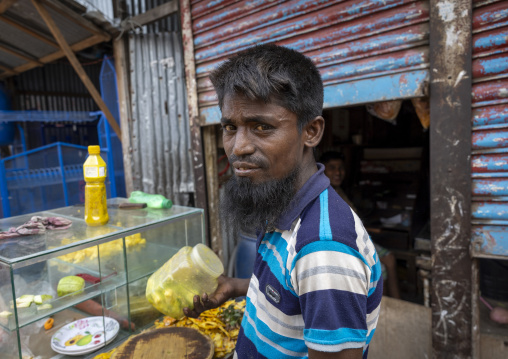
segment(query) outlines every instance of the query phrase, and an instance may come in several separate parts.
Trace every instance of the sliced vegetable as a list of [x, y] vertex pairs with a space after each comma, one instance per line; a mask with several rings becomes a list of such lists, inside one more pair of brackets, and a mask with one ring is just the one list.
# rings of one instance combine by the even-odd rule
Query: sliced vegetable
[[19, 307], [29, 307], [34, 300], [34, 295], [22, 295], [21, 297], [17, 298], [16, 299], [16, 305]]
[[0, 318], [5, 319], [7, 319], [13, 315], [13, 313], [8, 311], [4, 311], [0, 312]]
[[53, 299], [53, 295], [43, 294], [41, 295], [36, 295], [34, 296], [34, 300], [35, 304], [40, 305], [49, 300]]
[[85, 281], [83, 278], [76, 276], [67, 276], [62, 278], [61, 278], [58, 284], [57, 289], [57, 295], [60, 297], [64, 296], [68, 294], [72, 294], [76, 295], [82, 292], [85, 286]]
[[44, 324], [44, 329], [47, 330], [51, 329], [52, 328], [54, 324], [54, 320], [53, 318], [49, 318]]
[[41, 311], [51, 309], [54, 307], [51, 304], [47, 303], [43, 304], [37, 306], [37, 311]]

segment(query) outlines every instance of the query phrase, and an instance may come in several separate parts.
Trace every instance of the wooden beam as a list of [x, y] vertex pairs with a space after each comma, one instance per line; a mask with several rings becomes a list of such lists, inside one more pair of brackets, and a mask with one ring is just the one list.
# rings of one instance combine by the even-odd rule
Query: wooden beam
[[0, 70], [1, 70], [9, 74], [10, 75], [15, 75], [18, 73], [13, 69], [0, 64]]
[[58, 2], [53, 0], [43, 0], [44, 4], [45, 4], [50, 8], [61, 15], [72, 21], [83, 28], [95, 35], [102, 36], [104, 41], [108, 41], [112, 38], [108, 33], [104, 31], [90, 21], [71, 10], [69, 8]]
[[219, 179], [217, 165], [217, 128], [216, 124], [211, 126], [206, 126], [202, 128], [203, 136], [203, 144], [206, 167], [205, 169], [207, 178], [207, 187], [209, 214], [210, 232], [210, 245], [212, 249], [219, 257], [227, 267], [227, 258], [224, 258], [219, 212]]
[[33, 4], [44, 21], [67, 58], [96, 103], [105, 116], [108, 122], [117, 135], [120, 140], [122, 139], [120, 128], [118, 124], [97, 90], [69, 45], [67, 43], [60, 30], [55, 23], [44, 6], [40, 2], [40, 0], [32, 0], [32, 4]]
[[22, 24], [17, 21], [11, 19], [4, 16], [0, 15], [0, 21], [4, 22], [13, 27], [47, 44], [53, 47], [58, 48], [58, 44], [53, 41], [49, 39], [45, 36], [34, 30], [29, 28]]
[[122, 131], [122, 147], [124, 170], [125, 185], [127, 197], [134, 190], [133, 179], [133, 167], [131, 136], [132, 132], [132, 121], [129, 85], [129, 71], [127, 61], [129, 57], [128, 50], [126, 43], [126, 38], [123, 37], [118, 39], [113, 40], [113, 50], [117, 80], [117, 86], [118, 90], [120, 123]]
[[471, 46], [472, 0], [430, 0], [430, 119], [430, 149], [431, 239], [432, 270], [431, 293], [433, 358], [447, 359], [456, 358], [472, 358], [472, 277], [473, 262], [469, 252], [471, 240], [471, 197], [472, 193], [471, 176], [471, 86], [472, 69], [471, 60]]
[[17, 0], [2, 0], [4, 1], [0, 1], [0, 14], [2, 14], [6, 12]]
[[16, 51], [10, 48], [0, 44], [0, 50], [5, 52], [22, 59], [26, 60], [26, 61], [34, 63], [34, 65], [39, 66], [44, 65], [38, 59], [25, 55], [22, 53], [18, 51]]
[[177, 0], [173, 0], [163, 4], [149, 10], [143, 13], [130, 18], [123, 20], [121, 26], [123, 31], [130, 30], [134, 27], [140, 27], [164, 18], [178, 11], [178, 4]]
[[[195, 186], [195, 206], [205, 210], [205, 216], [207, 227], [209, 222], [208, 215], [206, 188], [206, 179], [205, 166], [203, 158], [203, 154], [201, 134], [201, 121], [199, 114], [194, 52], [190, 0], [180, 0], [180, 9], [182, 32], [182, 38], [184, 54], [184, 61], [185, 77], [188, 97], [189, 121], [191, 136], [191, 145]], [[206, 237], [209, 238], [209, 233]]]

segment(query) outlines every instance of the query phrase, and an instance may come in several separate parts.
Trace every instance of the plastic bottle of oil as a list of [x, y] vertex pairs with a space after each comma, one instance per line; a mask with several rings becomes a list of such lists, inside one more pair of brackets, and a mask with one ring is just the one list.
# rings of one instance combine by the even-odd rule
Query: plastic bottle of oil
[[106, 224], [109, 219], [106, 200], [107, 198], [105, 184], [105, 180], [107, 175], [106, 164], [100, 155], [100, 146], [89, 146], [88, 149], [89, 156], [83, 165], [84, 177], [86, 183], [85, 190], [85, 222], [90, 226], [100, 226]]

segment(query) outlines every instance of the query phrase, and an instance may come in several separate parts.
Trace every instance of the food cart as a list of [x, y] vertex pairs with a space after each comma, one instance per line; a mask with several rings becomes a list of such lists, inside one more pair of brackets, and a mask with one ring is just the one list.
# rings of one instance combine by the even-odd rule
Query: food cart
[[[120, 209], [118, 205], [129, 201], [124, 198], [108, 199], [109, 222], [106, 226], [88, 227], [84, 220], [84, 207], [77, 205], [0, 220], [0, 229], [4, 232], [22, 225], [37, 216], [47, 218], [57, 217], [73, 222], [68, 229], [45, 229], [36, 234], [6, 238], [0, 241], [0, 312], [4, 314], [0, 319], [0, 350], [2, 358], [51, 358], [73, 356], [91, 357], [114, 348], [133, 334], [139, 333], [154, 324], [154, 320], [162, 316], [148, 302], [144, 296], [147, 278], [182, 247], [204, 243], [204, 218], [202, 209], [174, 206], [170, 209]], [[64, 295], [57, 293], [58, 282], [64, 277], [77, 275], [85, 280], [85, 287], [80, 291]], [[45, 300], [33, 301], [26, 308], [19, 299], [23, 296], [39, 296]], [[52, 319], [52, 326], [48, 326], [48, 319]]]

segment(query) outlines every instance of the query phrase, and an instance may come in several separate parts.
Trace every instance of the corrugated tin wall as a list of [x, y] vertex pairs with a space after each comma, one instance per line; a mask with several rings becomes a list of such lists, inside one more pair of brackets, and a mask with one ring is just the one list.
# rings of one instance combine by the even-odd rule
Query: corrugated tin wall
[[74, 0], [87, 8], [87, 12], [100, 12], [109, 22], [113, 23], [115, 17], [114, 15], [113, 0]]
[[207, 76], [210, 70], [236, 52], [261, 43], [276, 43], [301, 51], [314, 60], [322, 75], [325, 85], [325, 107], [335, 107], [400, 98], [423, 96], [428, 76], [429, 1], [399, 0], [365, 0], [361, 1], [313, 0], [252, 0], [248, 1], [216, 0], [194, 0], [191, 7], [200, 112], [208, 123], [217, 123], [220, 118], [215, 93]]
[[[61, 111], [97, 111], [98, 108], [77, 74], [69, 63], [65, 61], [49, 64], [23, 73], [13, 78], [15, 90], [14, 99], [14, 110], [20, 110]], [[99, 77], [101, 65], [100, 61], [88, 65], [84, 64], [84, 69], [96, 87], [99, 88]]]
[[481, 1], [475, 0], [474, 4], [473, 21], [473, 77], [472, 100], [473, 107], [472, 130], [472, 166], [473, 188], [472, 218], [473, 224], [473, 253], [479, 257], [492, 254], [508, 256], [508, 1]]
[[[150, 24], [137, 29], [136, 32], [147, 33], [157, 33], [169, 31], [169, 32], [176, 31], [180, 31], [179, 13], [174, 13], [167, 17]], [[134, 16], [146, 12], [146, 11], [168, 2], [168, 0], [126, 0], [127, 8], [128, 12], [130, 16]]]
[[172, 199], [175, 204], [189, 205], [189, 193], [194, 191], [194, 184], [190, 153], [190, 137], [181, 40], [181, 35], [175, 31], [156, 34], [133, 34], [129, 35], [131, 101], [132, 105], [132, 136], [131, 140], [133, 160], [133, 180], [134, 188], [151, 193], [163, 194]]

